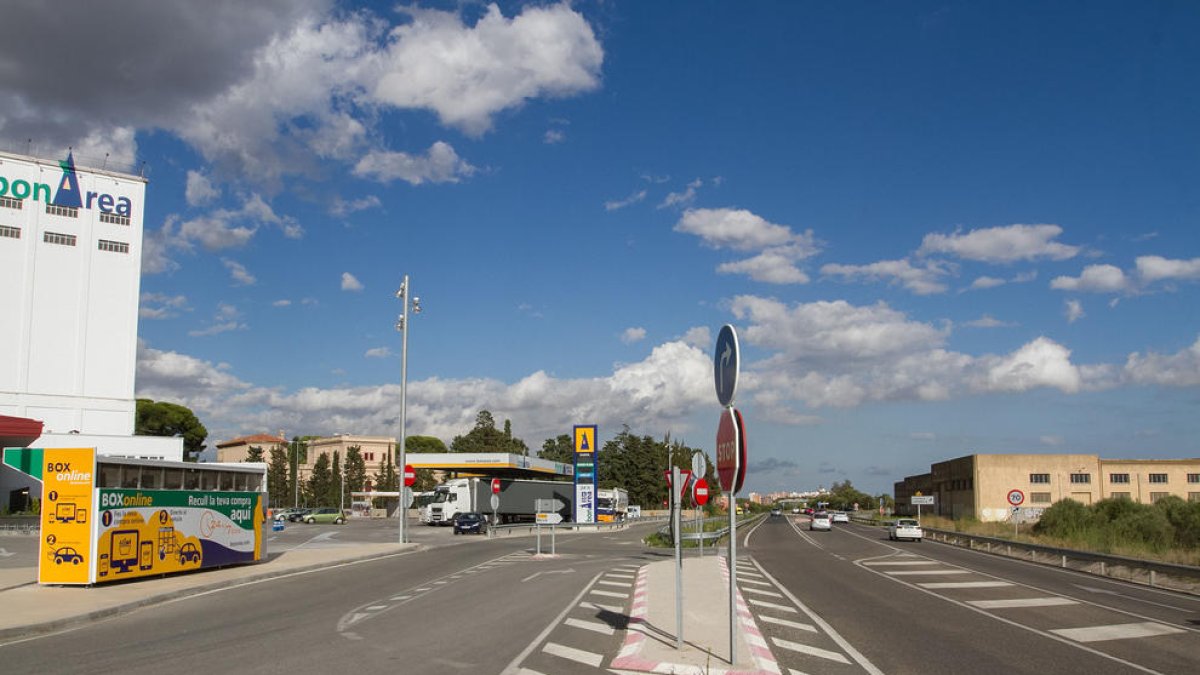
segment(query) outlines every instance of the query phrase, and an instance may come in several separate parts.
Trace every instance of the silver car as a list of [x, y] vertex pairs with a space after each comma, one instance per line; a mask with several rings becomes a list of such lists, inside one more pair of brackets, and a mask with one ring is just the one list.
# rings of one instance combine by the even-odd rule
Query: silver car
[[889, 539], [893, 540], [910, 539], [920, 543], [923, 537], [923, 531], [918, 520], [914, 519], [902, 519], [895, 520], [889, 527]]
[[829, 513], [822, 511], [817, 511], [811, 516], [810, 523], [810, 531], [821, 530], [828, 531], [832, 529], [832, 518]]

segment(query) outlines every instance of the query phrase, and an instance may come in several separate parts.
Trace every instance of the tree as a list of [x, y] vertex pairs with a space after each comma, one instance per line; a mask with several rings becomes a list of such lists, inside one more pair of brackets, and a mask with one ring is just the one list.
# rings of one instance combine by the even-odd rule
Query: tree
[[465, 435], [456, 436], [451, 443], [450, 451], [458, 453], [463, 452], [482, 453], [493, 452], [513, 453], [527, 455], [528, 448], [524, 441], [512, 436], [511, 421], [505, 420], [505, 431], [496, 430], [495, 419], [488, 410], [481, 410], [477, 415], [475, 425], [472, 430]]
[[308, 480], [307, 493], [314, 506], [330, 505], [325, 501], [330, 493], [333, 478], [330, 466], [330, 459], [328, 453], [321, 453], [314, 463], [312, 473]]
[[572, 437], [566, 434], [561, 434], [553, 439], [546, 439], [543, 444], [542, 448], [538, 453], [539, 458], [551, 461], [572, 464], [574, 463], [574, 443]]
[[271, 448], [267, 479], [268, 485], [268, 499], [272, 508], [279, 508], [286, 504], [291, 503], [292, 493], [291, 483], [289, 479], [290, 468], [287, 453], [282, 447], [277, 445]]
[[[386, 459], [379, 472], [374, 475], [374, 490], [381, 492], [399, 492], [399, 478], [392, 455], [389, 449]], [[386, 503], [385, 498], [376, 498], [373, 502], [374, 508], [384, 508]]]
[[182, 436], [184, 445], [184, 460], [194, 462], [199, 460], [199, 456], [206, 447], [204, 443], [207, 437], [207, 430], [190, 409], [182, 405], [166, 402], [158, 402], [148, 399], [136, 399], [135, 435], [152, 436]]
[[365, 462], [361, 454], [361, 446], [354, 445], [347, 448], [344, 471], [345, 477], [346, 492], [350, 493], [364, 490], [366, 479], [366, 471]]
[[341, 509], [342, 501], [343, 479], [340, 461], [339, 452], [335, 450], [333, 454], [330, 484], [324, 497], [324, 503], [328, 505], [336, 505]]
[[246, 458], [243, 462], [262, 462], [264, 459], [264, 453], [261, 446], [250, 446]]

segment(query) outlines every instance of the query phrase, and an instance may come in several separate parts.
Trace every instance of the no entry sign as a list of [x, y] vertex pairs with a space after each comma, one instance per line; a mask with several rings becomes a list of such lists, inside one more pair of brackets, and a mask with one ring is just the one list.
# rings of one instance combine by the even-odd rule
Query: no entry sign
[[707, 503], [709, 495], [708, 485], [705, 479], [701, 478], [695, 482], [693, 493], [695, 504], [702, 506]]
[[409, 487], [414, 486], [416, 478], [415, 471], [410, 463], [404, 466], [403, 477], [403, 482], [404, 486]]
[[501, 487], [501, 483], [499, 479], [492, 479], [491, 484], [491, 492], [494, 494], [499, 494]]

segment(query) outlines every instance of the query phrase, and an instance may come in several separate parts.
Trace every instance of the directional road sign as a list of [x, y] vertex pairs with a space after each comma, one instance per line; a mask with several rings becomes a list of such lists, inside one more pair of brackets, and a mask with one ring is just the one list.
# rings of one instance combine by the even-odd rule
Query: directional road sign
[[539, 524], [557, 524], [562, 522], [562, 515], [556, 512], [552, 513], [536, 513], [536, 522]]
[[724, 407], [730, 407], [734, 402], [739, 371], [739, 348], [735, 329], [732, 325], [726, 324], [721, 329], [717, 338], [714, 356], [714, 380], [718, 401]]
[[707, 475], [707, 462], [704, 453], [698, 450], [693, 454], [692, 461], [692, 471], [694, 476], [701, 477]]
[[536, 512], [556, 512], [567, 506], [564, 502], [555, 498], [549, 499], [535, 499], [535, 508]]

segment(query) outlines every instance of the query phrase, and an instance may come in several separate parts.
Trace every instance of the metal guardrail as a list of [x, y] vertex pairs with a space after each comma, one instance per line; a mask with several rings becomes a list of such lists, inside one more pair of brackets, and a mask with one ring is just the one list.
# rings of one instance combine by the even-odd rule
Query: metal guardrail
[[997, 538], [926, 528], [924, 532], [927, 539], [961, 547], [1104, 577], [1193, 594], [1200, 594], [1200, 567], [1145, 560], [1114, 555], [1059, 548]]
[[[700, 541], [707, 542], [720, 539], [728, 535], [730, 529], [726, 527], [710, 531], [703, 527], [700, 532], [695, 531], [696, 520], [681, 520], [681, 528], [680, 537], [681, 541]], [[737, 522], [739, 527], [760, 518], [765, 517], [761, 514], [745, 517]], [[711, 522], [728, 523], [728, 516], [721, 516], [702, 520], [706, 524]], [[670, 535], [670, 524], [658, 529], [658, 533], [664, 536]]]

